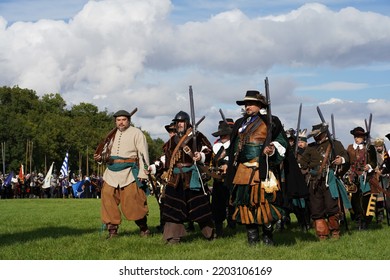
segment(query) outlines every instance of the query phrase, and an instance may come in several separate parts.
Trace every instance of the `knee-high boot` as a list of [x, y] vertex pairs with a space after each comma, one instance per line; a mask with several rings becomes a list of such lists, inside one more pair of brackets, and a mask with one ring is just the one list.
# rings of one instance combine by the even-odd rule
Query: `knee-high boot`
[[248, 224], [250, 225], [246, 225], [247, 232], [247, 236], [249, 245], [254, 245], [258, 243], [259, 241], [259, 229], [257, 224]]
[[273, 236], [273, 226], [272, 224], [268, 224], [266, 225], [262, 225], [262, 236], [263, 242], [265, 245], [272, 246], [274, 245]]
[[327, 223], [325, 219], [318, 219], [314, 221], [314, 223], [316, 234], [319, 239], [320, 240], [324, 240], [328, 238], [329, 234], [329, 228]]

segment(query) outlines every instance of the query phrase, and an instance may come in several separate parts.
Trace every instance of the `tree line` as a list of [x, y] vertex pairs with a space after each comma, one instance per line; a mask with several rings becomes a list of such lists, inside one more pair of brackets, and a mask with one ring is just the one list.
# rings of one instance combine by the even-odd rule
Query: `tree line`
[[[30, 89], [23, 89], [17, 86], [12, 87], [2, 86], [0, 90], [0, 135], [2, 163], [0, 173], [8, 173], [12, 171], [18, 174], [21, 164], [24, 165], [25, 174], [32, 172], [46, 172], [53, 161], [56, 173], [58, 174], [67, 151], [69, 155], [69, 167], [72, 173], [79, 175], [99, 174], [103, 168], [94, 162], [93, 154], [98, 144], [114, 126], [113, 113], [106, 110], [100, 111], [95, 105], [83, 102], [69, 107], [59, 93], [50, 93], [39, 97], [35, 91]], [[151, 160], [159, 157], [162, 153], [163, 139], [152, 139], [147, 131], [143, 131], [149, 145], [149, 155]]]

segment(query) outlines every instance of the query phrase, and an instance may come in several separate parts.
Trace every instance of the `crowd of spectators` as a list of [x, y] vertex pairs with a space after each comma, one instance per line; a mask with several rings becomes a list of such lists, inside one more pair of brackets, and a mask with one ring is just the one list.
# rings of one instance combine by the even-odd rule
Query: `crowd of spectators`
[[100, 194], [102, 183], [102, 178], [94, 174], [89, 177], [87, 176], [71, 175], [71, 177], [53, 174], [50, 179], [50, 186], [44, 187], [45, 176], [41, 173], [31, 172], [31, 174], [26, 174], [22, 179], [18, 175], [14, 175], [9, 179], [10, 174], [3, 175], [1, 172], [0, 177], [0, 199], [47, 198], [100, 198]]

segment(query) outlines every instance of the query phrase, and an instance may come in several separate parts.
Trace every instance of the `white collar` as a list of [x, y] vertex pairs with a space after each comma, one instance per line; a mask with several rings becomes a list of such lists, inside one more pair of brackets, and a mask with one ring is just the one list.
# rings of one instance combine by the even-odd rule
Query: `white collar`
[[360, 150], [363, 149], [364, 145], [363, 144], [359, 144], [353, 143], [353, 147], [355, 151], [358, 147]]

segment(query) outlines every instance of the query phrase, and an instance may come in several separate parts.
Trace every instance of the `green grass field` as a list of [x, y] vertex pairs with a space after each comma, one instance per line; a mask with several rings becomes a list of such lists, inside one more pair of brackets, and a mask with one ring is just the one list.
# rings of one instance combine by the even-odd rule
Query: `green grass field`
[[179, 246], [164, 245], [161, 234], [155, 228], [159, 223], [159, 209], [154, 197], [149, 197], [149, 203], [150, 213], [148, 217], [148, 223], [152, 231], [153, 235], [147, 238], [139, 238], [138, 229], [133, 221], [123, 220], [119, 230], [120, 237], [110, 240], [105, 239], [107, 232], [101, 232], [100, 209], [100, 200], [96, 199], [20, 199], [0, 200], [0, 260], [7, 260], [367, 260], [390, 260], [390, 228], [385, 222], [381, 225], [373, 224], [370, 230], [360, 232], [354, 229], [354, 225], [349, 221], [350, 232], [344, 232], [340, 240], [329, 240], [322, 242], [317, 241], [313, 230], [303, 234], [294, 220], [289, 229], [274, 235], [276, 246], [272, 247], [267, 247], [261, 244], [251, 247], [247, 245], [246, 234], [243, 225], [234, 230], [226, 231], [226, 237], [210, 241], [203, 239], [199, 229], [195, 232], [188, 235]]

